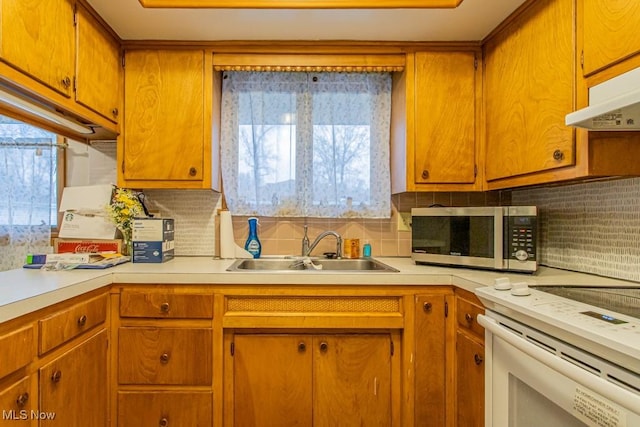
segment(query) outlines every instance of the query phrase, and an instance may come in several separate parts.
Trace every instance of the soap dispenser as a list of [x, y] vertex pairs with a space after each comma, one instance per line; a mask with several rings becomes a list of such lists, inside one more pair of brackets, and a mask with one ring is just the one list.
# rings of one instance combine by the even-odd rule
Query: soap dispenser
[[258, 218], [254, 217], [250, 217], [248, 220], [249, 228], [249, 234], [245, 244], [245, 250], [252, 254], [254, 258], [259, 258], [261, 254], [261, 244], [259, 240], [257, 230], [258, 222]]

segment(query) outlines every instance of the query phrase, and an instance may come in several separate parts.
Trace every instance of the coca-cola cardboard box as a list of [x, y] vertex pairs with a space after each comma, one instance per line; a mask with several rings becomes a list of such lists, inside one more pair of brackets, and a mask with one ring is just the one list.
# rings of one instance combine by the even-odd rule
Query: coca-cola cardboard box
[[58, 238], [53, 239], [54, 247], [54, 253], [86, 253], [109, 252], [113, 252], [120, 253], [121, 251], [122, 240], [118, 239], [103, 240], [101, 239], [69, 239]]

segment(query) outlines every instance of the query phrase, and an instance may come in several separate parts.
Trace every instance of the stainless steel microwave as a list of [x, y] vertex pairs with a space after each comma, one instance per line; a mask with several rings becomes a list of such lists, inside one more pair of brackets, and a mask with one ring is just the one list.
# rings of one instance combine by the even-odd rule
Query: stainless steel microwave
[[412, 223], [412, 259], [418, 264], [432, 264], [534, 273], [538, 267], [537, 254], [537, 237], [538, 231], [537, 210], [536, 206], [511, 206], [509, 207], [445, 207], [415, 208], [411, 209]]

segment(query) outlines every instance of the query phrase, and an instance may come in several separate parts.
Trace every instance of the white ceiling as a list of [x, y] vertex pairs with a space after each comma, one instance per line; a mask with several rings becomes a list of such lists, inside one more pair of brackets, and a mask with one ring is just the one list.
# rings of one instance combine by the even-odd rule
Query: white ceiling
[[225, 40], [324, 40], [385, 41], [468, 41], [481, 40], [506, 17], [526, 0], [464, 0], [457, 9], [392, 9], [288, 10], [216, 9], [144, 9], [137, 0], [87, 0], [91, 5], [117, 33], [123, 40], [204, 40], [208, 41]]

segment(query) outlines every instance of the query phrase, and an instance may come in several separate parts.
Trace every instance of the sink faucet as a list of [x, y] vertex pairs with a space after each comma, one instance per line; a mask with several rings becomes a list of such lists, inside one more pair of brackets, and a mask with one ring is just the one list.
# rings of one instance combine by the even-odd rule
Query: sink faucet
[[338, 232], [332, 231], [326, 231], [317, 236], [315, 240], [310, 244], [307, 234], [308, 225], [304, 225], [304, 236], [302, 240], [302, 256], [307, 257], [322, 239], [330, 235], [336, 237], [336, 255], [339, 260], [341, 258], [342, 250], [342, 238]]

